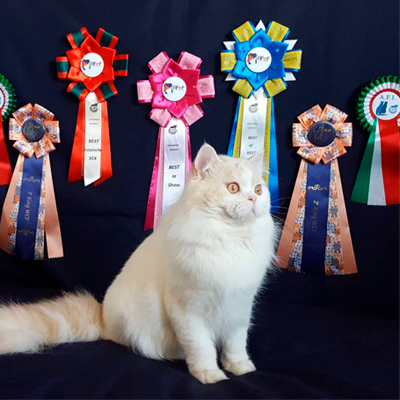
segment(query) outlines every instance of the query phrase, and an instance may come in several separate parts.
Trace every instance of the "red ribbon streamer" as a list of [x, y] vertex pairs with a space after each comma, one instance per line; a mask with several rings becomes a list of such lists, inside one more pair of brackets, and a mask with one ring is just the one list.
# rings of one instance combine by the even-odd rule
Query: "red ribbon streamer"
[[397, 117], [390, 120], [379, 119], [378, 121], [381, 140], [382, 164], [383, 180], [385, 189], [386, 205], [400, 204], [400, 193], [399, 189], [400, 185], [400, 146], [399, 129], [397, 123]]
[[8, 154], [5, 139], [2, 122], [1, 119], [1, 111], [0, 114], [0, 185], [6, 185], [10, 183], [12, 175], [12, 172]]

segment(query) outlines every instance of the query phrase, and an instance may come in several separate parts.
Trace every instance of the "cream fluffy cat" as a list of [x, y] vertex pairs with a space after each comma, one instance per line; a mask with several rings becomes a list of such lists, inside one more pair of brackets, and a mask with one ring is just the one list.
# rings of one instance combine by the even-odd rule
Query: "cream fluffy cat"
[[35, 304], [4, 306], [0, 308], [0, 353], [25, 352], [36, 352], [43, 346], [66, 342], [95, 340], [102, 337], [130, 347], [147, 357], [158, 359], [185, 359], [191, 374], [203, 383], [214, 383], [228, 378], [217, 364], [217, 350], [221, 350], [222, 367], [236, 375], [242, 375], [256, 370], [245, 349], [254, 298], [263, 282], [267, 269], [271, 267], [274, 255], [275, 229], [270, 213], [270, 196], [261, 174], [263, 154], [257, 154], [251, 159], [237, 159], [217, 155], [211, 146], [203, 145], [194, 162], [192, 174], [181, 197], [162, 218], [159, 228], [142, 243], [132, 255], [107, 291], [102, 307], [88, 294], [70, 294], [60, 298]]

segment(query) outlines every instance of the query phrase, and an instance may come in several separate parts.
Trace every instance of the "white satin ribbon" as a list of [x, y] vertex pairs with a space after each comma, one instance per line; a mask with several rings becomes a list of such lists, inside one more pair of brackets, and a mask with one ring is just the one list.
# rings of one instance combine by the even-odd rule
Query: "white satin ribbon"
[[90, 92], [85, 99], [85, 144], [84, 167], [84, 185], [87, 186], [99, 179], [101, 175], [101, 111], [102, 105], [98, 100], [96, 95], [94, 92]]
[[381, 143], [379, 127], [379, 123], [377, 123], [375, 135], [375, 138], [373, 154], [371, 168], [370, 183], [368, 195], [368, 205], [379, 205], [383, 206], [386, 205], [385, 191], [384, 187], [382, 167], [381, 152]]
[[260, 151], [264, 149], [265, 130], [266, 126], [267, 110], [268, 99], [265, 93], [257, 93], [257, 98], [253, 95], [248, 98], [241, 100], [244, 102], [243, 109], [243, 121], [241, 137], [241, 142], [240, 157], [248, 158]]
[[184, 123], [181, 119], [172, 118], [168, 125], [164, 129], [164, 170], [163, 193], [163, 214], [179, 199], [183, 191], [185, 183], [185, 165], [186, 127]]

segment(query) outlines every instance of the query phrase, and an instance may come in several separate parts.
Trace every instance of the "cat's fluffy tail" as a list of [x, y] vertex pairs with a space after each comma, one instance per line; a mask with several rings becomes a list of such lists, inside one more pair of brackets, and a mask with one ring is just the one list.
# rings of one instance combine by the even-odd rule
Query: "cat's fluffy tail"
[[102, 331], [102, 307], [93, 296], [85, 292], [69, 294], [53, 299], [31, 304], [13, 304], [0, 306], [0, 354], [24, 352], [22, 353], [32, 353], [40, 351], [45, 346], [50, 346], [62, 343], [80, 341], [93, 341], [100, 338]]

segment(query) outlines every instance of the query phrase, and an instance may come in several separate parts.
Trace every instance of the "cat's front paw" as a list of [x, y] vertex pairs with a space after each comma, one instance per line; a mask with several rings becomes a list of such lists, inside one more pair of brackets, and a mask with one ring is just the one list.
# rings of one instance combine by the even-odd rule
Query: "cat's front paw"
[[237, 376], [243, 375], [252, 372], [256, 371], [256, 367], [254, 365], [252, 361], [247, 359], [248, 360], [244, 360], [237, 362], [231, 362], [224, 360], [223, 365], [224, 369], [232, 373]]
[[206, 370], [191, 372], [193, 376], [199, 380], [202, 384], [211, 384], [216, 383], [220, 381], [229, 379], [224, 373], [221, 369], [214, 369], [210, 370]]

